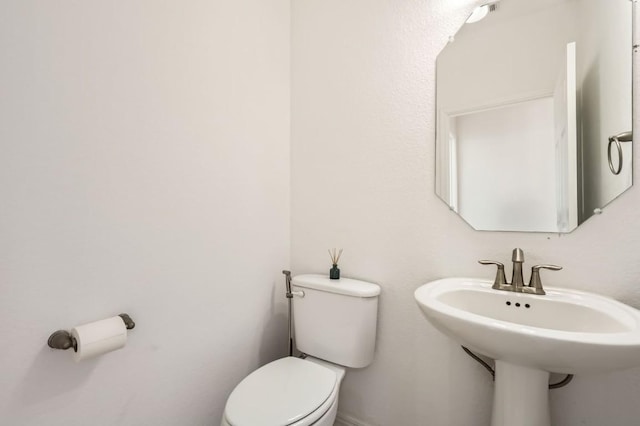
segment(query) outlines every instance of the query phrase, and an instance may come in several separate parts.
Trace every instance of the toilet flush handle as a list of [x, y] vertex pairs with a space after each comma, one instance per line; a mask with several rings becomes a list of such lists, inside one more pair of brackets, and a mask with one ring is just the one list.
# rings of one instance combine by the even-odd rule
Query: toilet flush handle
[[304, 291], [295, 291], [295, 290], [290, 292], [291, 297], [296, 296], [300, 297], [304, 297], [305, 295]]

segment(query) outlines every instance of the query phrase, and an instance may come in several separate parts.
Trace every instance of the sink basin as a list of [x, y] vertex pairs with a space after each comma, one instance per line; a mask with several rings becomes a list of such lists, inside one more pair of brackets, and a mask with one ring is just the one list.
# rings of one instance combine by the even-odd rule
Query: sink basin
[[493, 282], [475, 279], [449, 278], [431, 282], [420, 287], [415, 293], [416, 300], [429, 321], [442, 332], [470, 349], [495, 359], [552, 372], [577, 374], [608, 371], [633, 367], [640, 365], [640, 311], [609, 298], [580, 291], [547, 287], [545, 296], [494, 290], [490, 288]]
[[[640, 366], [640, 311], [612, 299], [587, 292], [549, 287], [545, 287], [546, 295], [537, 295], [494, 290], [491, 281], [465, 278], [446, 278], [427, 283], [416, 290], [415, 298], [426, 318], [439, 330], [454, 340], [474, 351], [496, 360], [496, 384], [492, 420], [492, 425], [550, 425], [547, 387], [549, 372], [578, 374], [610, 371]], [[529, 395], [526, 403], [522, 403], [521, 395]], [[522, 424], [522, 418], [529, 418]]]

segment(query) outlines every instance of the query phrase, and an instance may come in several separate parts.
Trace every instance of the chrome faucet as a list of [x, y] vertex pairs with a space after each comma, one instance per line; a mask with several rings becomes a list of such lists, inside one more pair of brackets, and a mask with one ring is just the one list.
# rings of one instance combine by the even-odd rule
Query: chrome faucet
[[485, 265], [497, 265], [497, 273], [492, 288], [498, 290], [509, 291], [542, 295], [546, 294], [543, 288], [539, 272], [540, 269], [547, 269], [556, 271], [562, 269], [562, 266], [550, 265], [536, 265], [532, 267], [531, 276], [528, 286], [524, 284], [523, 273], [522, 267], [524, 262], [524, 252], [519, 248], [515, 248], [512, 253], [512, 258], [513, 266], [511, 284], [506, 281], [503, 263], [489, 260], [480, 260], [479, 263]]

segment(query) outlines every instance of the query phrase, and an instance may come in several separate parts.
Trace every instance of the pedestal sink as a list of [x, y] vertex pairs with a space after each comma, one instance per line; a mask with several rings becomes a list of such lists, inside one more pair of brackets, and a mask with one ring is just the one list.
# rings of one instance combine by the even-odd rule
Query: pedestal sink
[[471, 350], [495, 359], [496, 377], [491, 426], [551, 426], [548, 399], [549, 372], [573, 374], [604, 372], [640, 366], [640, 311], [612, 299], [587, 292], [549, 287], [545, 287], [546, 296], [492, 290], [490, 281], [465, 278], [448, 278], [427, 283], [416, 290], [415, 297], [426, 318], [440, 331]]

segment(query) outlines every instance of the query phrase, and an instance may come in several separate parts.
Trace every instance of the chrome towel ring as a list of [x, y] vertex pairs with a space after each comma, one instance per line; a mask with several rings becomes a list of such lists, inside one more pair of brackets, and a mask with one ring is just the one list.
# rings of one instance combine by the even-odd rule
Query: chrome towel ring
[[[628, 131], [609, 137], [608, 148], [607, 148], [609, 168], [614, 175], [618, 175], [621, 171], [623, 166], [623, 154], [621, 144], [621, 142], [631, 142], [633, 138], [632, 131]], [[614, 165], [612, 159], [611, 149], [614, 142], [617, 149], [618, 155], [618, 164], [616, 168]]]

